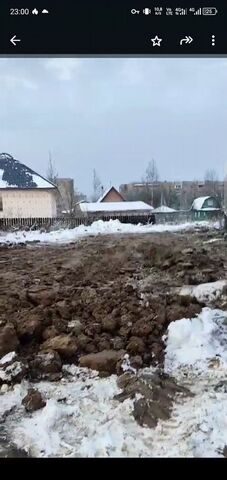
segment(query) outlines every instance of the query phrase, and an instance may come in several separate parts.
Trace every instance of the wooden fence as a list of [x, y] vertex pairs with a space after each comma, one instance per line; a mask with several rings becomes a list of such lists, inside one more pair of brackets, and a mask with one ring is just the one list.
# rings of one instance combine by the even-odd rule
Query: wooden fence
[[13, 230], [35, 230], [43, 228], [48, 229], [52, 227], [55, 228], [74, 228], [80, 225], [91, 225], [94, 221], [101, 220], [106, 221], [119, 219], [123, 223], [132, 223], [136, 224], [141, 223], [146, 224], [149, 220], [149, 215], [105, 215], [99, 216], [93, 214], [88, 216], [75, 216], [71, 217], [67, 216], [63, 217], [47, 218], [0, 218], [0, 230], [4, 231]]
[[[131, 223], [136, 224], [140, 223], [145, 224], [150, 223], [151, 219], [151, 214], [141, 214], [131, 213], [126, 214], [114, 213], [110, 215], [92, 214], [85, 216], [77, 216], [69, 217], [69, 216], [50, 218], [0, 218], [0, 231], [19, 230], [37, 230], [42, 228], [46, 229], [55, 228], [74, 228], [80, 225], [91, 225], [94, 221], [101, 220], [106, 221], [119, 219], [123, 223]], [[159, 224], [162, 223], [168, 223], [175, 224], [189, 222], [194, 220], [192, 212], [188, 211], [181, 211], [183, 212], [163, 213], [155, 213], [155, 223]], [[218, 220], [222, 218], [223, 214], [219, 214], [214, 220]]]

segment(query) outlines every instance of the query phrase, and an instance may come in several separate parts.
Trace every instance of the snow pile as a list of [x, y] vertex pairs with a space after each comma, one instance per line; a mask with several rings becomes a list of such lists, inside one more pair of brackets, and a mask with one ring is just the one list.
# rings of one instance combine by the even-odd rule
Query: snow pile
[[[146, 445], [145, 439], [150, 436], [150, 432], [138, 426], [130, 414], [133, 406], [133, 401], [129, 400], [120, 403], [112, 397], [119, 392], [114, 375], [105, 379], [94, 376], [94, 372], [90, 375], [89, 371], [73, 367], [74, 374], [71, 380], [67, 380], [57, 383], [42, 382], [35, 385], [47, 400], [46, 406], [30, 415], [25, 413], [19, 420], [18, 416], [8, 422], [7, 429], [11, 439], [18, 448], [23, 448], [32, 455], [44, 457], [53, 456], [93, 457], [150, 456], [150, 447]], [[4, 398], [10, 397], [10, 393], [5, 393]], [[15, 399], [15, 404], [18, 397], [18, 390]]]
[[75, 241], [79, 238], [90, 235], [109, 234], [115, 234], [119, 233], [123, 234], [140, 233], [138, 234], [149, 233], [176, 232], [185, 231], [193, 229], [205, 227], [210, 228], [218, 228], [218, 224], [212, 224], [208, 222], [199, 222], [187, 223], [176, 225], [165, 224], [151, 225], [142, 225], [124, 224], [117, 220], [109, 220], [107, 223], [99, 219], [90, 226], [81, 225], [73, 229], [61, 229], [47, 233], [42, 233], [39, 231], [32, 231], [26, 232], [24, 231], [12, 232], [0, 235], [0, 243], [13, 243], [13, 244], [30, 242], [53, 243], [59, 243], [63, 244]]
[[227, 351], [226, 347], [227, 339], [227, 325], [225, 324], [227, 319], [227, 313], [219, 310], [212, 310], [208, 308], [204, 308], [198, 317], [190, 319], [185, 318], [171, 323], [168, 327], [167, 336], [165, 337], [166, 341], [165, 371], [176, 376], [176, 370], [182, 368], [188, 367], [192, 368], [194, 372], [200, 372], [209, 369], [209, 360], [219, 359], [219, 363], [227, 367]]
[[205, 303], [211, 302], [219, 298], [227, 285], [227, 281], [225, 280], [219, 280], [219, 281], [201, 284], [196, 286], [186, 286], [181, 289], [179, 293], [179, 294], [184, 296], [187, 295], [194, 297], [199, 301]]

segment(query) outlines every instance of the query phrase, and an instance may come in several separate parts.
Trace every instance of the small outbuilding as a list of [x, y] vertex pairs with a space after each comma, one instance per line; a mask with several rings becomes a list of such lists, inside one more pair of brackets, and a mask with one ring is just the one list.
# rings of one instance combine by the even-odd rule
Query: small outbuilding
[[103, 202], [81, 203], [79, 206], [81, 211], [84, 215], [92, 220], [102, 219], [107, 220], [111, 218], [114, 219], [118, 219], [123, 222], [136, 223], [147, 223], [149, 222], [154, 223], [155, 219], [153, 213], [153, 207], [141, 201], [121, 201], [119, 202]]
[[216, 196], [207, 196], [203, 197], [199, 197], [194, 200], [192, 204], [191, 210], [193, 214], [195, 220], [208, 220], [215, 217], [219, 214], [221, 210], [221, 206], [219, 200]]

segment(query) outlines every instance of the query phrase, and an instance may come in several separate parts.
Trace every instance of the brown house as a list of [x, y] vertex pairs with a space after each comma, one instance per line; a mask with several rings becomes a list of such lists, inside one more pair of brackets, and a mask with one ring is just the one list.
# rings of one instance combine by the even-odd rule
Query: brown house
[[96, 201], [100, 203], [103, 202], [121, 202], [125, 201], [125, 200], [121, 194], [120, 194], [116, 188], [112, 186], [102, 194], [102, 196]]

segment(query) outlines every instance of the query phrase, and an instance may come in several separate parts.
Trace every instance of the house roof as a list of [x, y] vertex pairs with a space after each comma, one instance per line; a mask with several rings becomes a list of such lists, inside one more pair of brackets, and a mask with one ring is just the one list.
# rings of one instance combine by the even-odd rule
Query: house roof
[[176, 212], [176, 210], [169, 207], [165, 205], [161, 205], [161, 206], [154, 209], [153, 212], [156, 213], [167, 213]]
[[111, 186], [111, 187], [107, 189], [97, 201], [98, 202], [102, 202], [108, 194], [112, 189], [115, 190], [115, 191], [122, 199], [124, 202], [124, 199], [122, 195], [120, 193], [114, 186]]
[[208, 199], [212, 197], [208, 196], [202, 196], [204, 197], [199, 197], [194, 200], [192, 204], [192, 207], [190, 207], [194, 210], [201, 210], [203, 207], [204, 202]]
[[153, 211], [153, 207], [141, 201], [133, 201], [129, 202], [123, 201], [125, 202], [109, 202], [99, 203], [101, 202], [84, 203], [80, 204], [80, 207], [83, 212], [96, 212], [125, 211], [145, 211], [143, 210], [149, 211]]
[[52, 189], [57, 187], [54, 184], [37, 173], [33, 170], [22, 163], [15, 159], [10, 155], [6, 153], [2, 153], [0, 156], [0, 189], [6, 189], [10, 188], [15, 189]]

